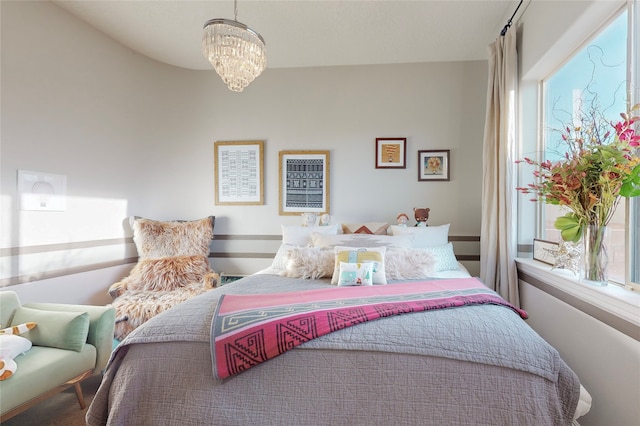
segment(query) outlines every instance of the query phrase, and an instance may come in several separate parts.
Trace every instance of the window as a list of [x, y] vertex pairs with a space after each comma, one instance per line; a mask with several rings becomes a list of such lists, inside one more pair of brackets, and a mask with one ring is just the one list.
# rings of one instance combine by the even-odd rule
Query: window
[[[556, 161], [564, 155], [566, 148], [557, 131], [572, 121], [577, 110], [596, 96], [600, 107], [608, 121], [618, 121], [620, 112], [627, 110], [627, 101], [631, 104], [638, 103], [637, 99], [631, 99], [629, 87], [634, 83], [628, 80], [633, 59], [628, 57], [628, 53], [634, 50], [628, 48], [627, 40], [633, 40], [628, 23], [628, 13], [626, 9], [608, 23], [582, 48], [553, 74], [543, 81], [543, 138], [545, 159]], [[623, 197], [608, 227], [608, 237], [606, 243], [609, 261], [607, 271], [610, 281], [626, 283], [629, 270], [632, 282], [640, 283], [640, 267], [636, 266], [640, 257], [640, 203], [637, 198], [628, 200]], [[542, 238], [557, 241], [561, 238], [559, 232], [553, 225], [556, 217], [567, 213], [557, 206], [544, 204], [542, 210]], [[627, 234], [632, 236], [627, 240]]]

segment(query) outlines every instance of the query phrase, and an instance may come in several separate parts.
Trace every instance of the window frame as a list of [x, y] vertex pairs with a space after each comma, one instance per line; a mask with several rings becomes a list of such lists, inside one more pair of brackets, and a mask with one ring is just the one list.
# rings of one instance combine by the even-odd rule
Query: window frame
[[[640, 19], [640, 7], [637, 0], [628, 0], [589, 34], [585, 40], [564, 56], [563, 60], [546, 75], [538, 80], [538, 111], [540, 119], [536, 126], [538, 134], [536, 145], [536, 151], [543, 157], [545, 152], [545, 109], [546, 101], [545, 96], [544, 83], [570, 62], [575, 56], [581, 52], [626, 11], [627, 15], [627, 49], [626, 86], [624, 91], [630, 107], [640, 102], [640, 77], [637, 72], [640, 68], [640, 55], [635, 52], [640, 48], [640, 25], [635, 23]], [[627, 199], [624, 207], [626, 235], [625, 244], [625, 283], [609, 282], [631, 290], [640, 291], [640, 242], [636, 242], [640, 239], [640, 197]], [[545, 238], [545, 203], [537, 203], [535, 210], [535, 238]], [[636, 87], [635, 92], [630, 88]]]

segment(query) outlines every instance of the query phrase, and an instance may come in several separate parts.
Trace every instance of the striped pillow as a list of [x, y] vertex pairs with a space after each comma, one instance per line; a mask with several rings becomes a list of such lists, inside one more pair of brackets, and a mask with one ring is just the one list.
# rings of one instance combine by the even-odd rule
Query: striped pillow
[[342, 230], [344, 234], [352, 234], [359, 233], [377, 235], [386, 235], [389, 224], [385, 223], [379, 223], [374, 222], [370, 223], [346, 224], [342, 224]]

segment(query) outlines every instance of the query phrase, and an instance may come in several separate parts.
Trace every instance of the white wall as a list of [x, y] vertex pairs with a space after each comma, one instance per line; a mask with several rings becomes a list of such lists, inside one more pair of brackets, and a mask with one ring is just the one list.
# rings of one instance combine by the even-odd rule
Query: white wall
[[[298, 224], [299, 217], [278, 216], [278, 151], [288, 149], [329, 149], [331, 157], [331, 213], [337, 222], [364, 221], [394, 221], [399, 212], [411, 213], [413, 207], [431, 207], [430, 224], [451, 223], [451, 235], [480, 235], [481, 159], [487, 73], [486, 61], [469, 62], [293, 69], [268, 69], [241, 94], [230, 92], [213, 71], [191, 71], [160, 64], [135, 54], [49, 2], [1, 2], [2, 66], [0, 173], [0, 282], [26, 276], [29, 283], [11, 286], [30, 298], [51, 299], [60, 287], [37, 277], [44, 271], [62, 270], [92, 263], [110, 262], [136, 255], [130, 244], [117, 242], [129, 234], [124, 219], [131, 214], [158, 219], [194, 219], [215, 214], [217, 234], [279, 234], [281, 223]], [[265, 139], [265, 205], [250, 207], [214, 205], [213, 141], [219, 140], [250, 140]], [[17, 205], [16, 174], [19, 169], [65, 175], [67, 179], [67, 209], [62, 212], [21, 211]], [[417, 151], [421, 149], [451, 149], [451, 182], [417, 182]], [[407, 169], [378, 171], [374, 166], [375, 137], [407, 137]], [[113, 281], [114, 268], [106, 268], [103, 274], [94, 274], [84, 284], [103, 292]], [[67, 250], [60, 244], [115, 240], [99, 248]], [[81, 303], [79, 293], [66, 290], [70, 302]], [[28, 254], [29, 249], [48, 244], [52, 249]], [[74, 283], [84, 281], [84, 273], [73, 278]]]
[[640, 417], [640, 407], [637, 403], [640, 392], [640, 342], [618, 331], [606, 324], [524, 281], [520, 281], [521, 306], [531, 315], [526, 322], [548, 342], [557, 349], [565, 362], [574, 370], [593, 399], [591, 409], [579, 422], [581, 426], [598, 426], [602, 425], [623, 426], [636, 426]]

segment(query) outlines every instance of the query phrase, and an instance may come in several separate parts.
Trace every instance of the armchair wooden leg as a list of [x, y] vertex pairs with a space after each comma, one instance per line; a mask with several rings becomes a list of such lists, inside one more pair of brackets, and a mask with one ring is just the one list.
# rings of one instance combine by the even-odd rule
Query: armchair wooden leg
[[74, 384], [75, 390], [78, 401], [81, 409], [85, 409], [86, 408], [86, 404], [84, 400], [83, 394], [80, 381]]
[[92, 370], [90, 370], [72, 379], [64, 384], [67, 386], [72, 385], [74, 386], [76, 395], [81, 409], [86, 409], [86, 403], [85, 403], [81, 386], [81, 382], [92, 375]]

